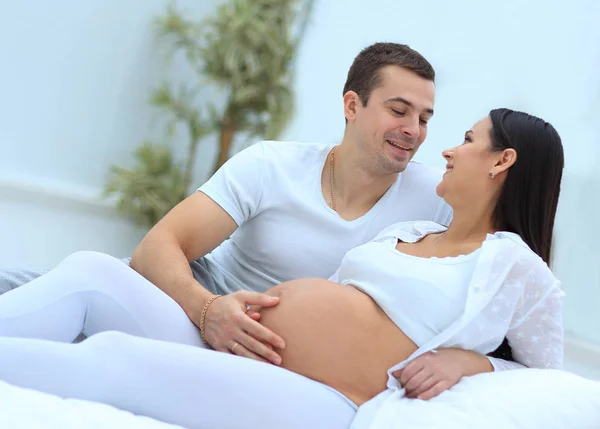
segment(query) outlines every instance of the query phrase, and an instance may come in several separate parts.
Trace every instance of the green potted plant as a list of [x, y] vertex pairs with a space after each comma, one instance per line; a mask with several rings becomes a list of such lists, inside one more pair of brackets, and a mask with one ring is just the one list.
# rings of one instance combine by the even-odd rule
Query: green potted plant
[[[112, 165], [109, 180], [105, 190], [107, 196], [116, 196], [118, 211], [140, 225], [151, 227], [173, 207], [187, 196], [194, 181], [193, 174], [197, 161], [199, 144], [209, 136], [217, 135], [218, 144], [217, 157], [211, 169], [214, 173], [231, 155], [232, 145], [236, 138], [255, 139], [275, 139], [279, 137], [292, 117], [294, 102], [292, 89], [293, 63], [300, 41], [308, 23], [314, 0], [229, 0], [220, 4], [213, 15], [199, 22], [190, 20], [172, 4], [155, 22], [159, 38], [168, 45], [170, 54], [182, 52], [198, 80], [196, 85], [184, 85], [175, 90], [168, 81], [152, 91], [150, 101], [167, 119], [166, 126], [167, 136], [183, 128], [186, 132], [187, 148], [184, 159], [177, 159], [169, 144], [144, 141], [135, 153], [135, 164], [131, 169]], [[208, 85], [225, 94], [225, 102], [218, 104], [200, 97], [198, 93]]]

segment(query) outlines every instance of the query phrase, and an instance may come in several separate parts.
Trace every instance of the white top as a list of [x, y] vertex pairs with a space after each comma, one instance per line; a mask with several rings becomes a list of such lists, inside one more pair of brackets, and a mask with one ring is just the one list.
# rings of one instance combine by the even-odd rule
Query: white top
[[[487, 236], [480, 249], [475, 268], [467, 288], [463, 311], [441, 332], [423, 344], [408, 358], [388, 370], [388, 389], [361, 406], [351, 428], [356, 429], [368, 428], [372, 429], [397, 427], [390, 425], [396, 421], [401, 428], [403, 403], [407, 400], [404, 390], [392, 375], [393, 371], [404, 367], [411, 361], [426, 352], [440, 348], [454, 347], [474, 351], [484, 355], [496, 349], [501, 343], [504, 337], [508, 338], [515, 359], [528, 367], [561, 369], [563, 365], [563, 334], [562, 311], [564, 294], [559, 283], [544, 261], [525, 244], [518, 235], [506, 232], [499, 232]], [[387, 240], [417, 241], [428, 234], [444, 231], [445, 227], [429, 222], [406, 222], [390, 226], [374, 239], [383, 243]], [[339, 268], [340, 278], [343, 269]], [[423, 305], [418, 302], [410, 305]]]
[[400, 237], [390, 236], [386, 234], [351, 250], [344, 257], [335, 280], [341, 284], [354, 286], [369, 295], [384, 311], [393, 322], [417, 345], [421, 346], [447, 328], [464, 311], [468, 286], [476, 265], [479, 250], [469, 254], [456, 257], [438, 258], [426, 258], [411, 256], [396, 250], [396, 245], [399, 239], [405, 242], [414, 242], [414, 237], [404, 234]]
[[205, 257], [207, 265], [217, 284], [225, 293], [244, 289], [262, 292], [283, 281], [306, 277], [328, 278], [335, 272], [347, 251], [372, 239], [387, 226], [401, 221], [430, 220], [447, 225], [451, 218], [451, 209], [434, 191], [444, 171], [413, 161], [385, 194], [369, 212], [354, 221], [345, 221], [327, 205], [322, 193], [321, 177], [326, 158], [334, 144], [264, 141], [250, 146], [234, 156], [208, 181], [200, 189], [231, 215], [239, 227], [228, 240]]

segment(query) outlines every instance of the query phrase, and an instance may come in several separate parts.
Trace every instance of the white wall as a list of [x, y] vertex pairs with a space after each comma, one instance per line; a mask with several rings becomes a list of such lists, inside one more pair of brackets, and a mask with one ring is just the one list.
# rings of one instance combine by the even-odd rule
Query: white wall
[[[166, 75], [163, 58], [157, 48], [157, 41], [151, 25], [154, 18], [166, 10], [167, 0], [107, 0], [92, 2], [69, 0], [43, 2], [29, 1], [2, 2], [0, 13], [0, 74], [1, 114], [0, 142], [2, 146], [1, 169], [93, 187], [102, 187], [110, 164], [128, 160], [132, 150], [144, 138], [154, 133], [151, 126], [156, 114], [147, 103], [150, 88], [156, 86]], [[179, 4], [198, 17], [213, 9], [216, 1], [179, 0]]]
[[[156, 111], [147, 106], [149, 91], [167, 77], [168, 73], [152, 27], [153, 18], [164, 12], [168, 3], [164, 0], [107, 0], [92, 2], [65, 0], [46, 2], [26, 0], [0, 2], [0, 152], [0, 267], [53, 265], [68, 254], [80, 249], [96, 249], [120, 256], [129, 256], [144, 232], [115, 214], [115, 210], [100, 197], [111, 164], [129, 165], [132, 160], [132, 151], [147, 137], [161, 138], [161, 129], [153, 126], [157, 118]], [[178, 4], [196, 18], [213, 10], [217, 0], [179, 0]], [[207, 147], [204, 155], [210, 157], [214, 151]]]
[[316, 14], [299, 58], [296, 87], [299, 97], [296, 119], [286, 133], [289, 139], [339, 141], [343, 133], [342, 90], [349, 66], [360, 49], [376, 41], [393, 41], [408, 44], [422, 53], [432, 62], [437, 72], [436, 114], [430, 125], [429, 137], [417, 156], [420, 160], [442, 166], [441, 150], [461, 142], [464, 131], [492, 108], [505, 107], [524, 110], [542, 117], [554, 124], [563, 138], [566, 160], [562, 197], [557, 221], [555, 273], [562, 279], [567, 293], [565, 315], [566, 328], [569, 333], [600, 345], [600, 229], [595, 227], [600, 206], [600, 179], [597, 165], [600, 154], [600, 78], [597, 71], [600, 67], [600, 1], [512, 0], [488, 2], [477, 0], [446, 1], [442, 0], [400, 2], [392, 0], [346, 0], [343, 5], [325, 0], [317, 2]]
[[71, 186], [44, 186], [39, 183], [21, 180], [0, 183], [0, 209], [1, 213], [0, 234], [2, 245], [0, 251], [0, 268], [10, 268], [45, 269], [50, 268], [66, 256], [78, 250], [96, 250], [119, 257], [128, 257], [143, 235], [143, 231], [136, 228], [116, 214], [112, 205], [99, 202], [97, 196], [82, 192]]
[[[338, 141], [343, 133], [341, 93], [348, 67], [359, 50], [374, 41], [406, 42], [426, 55], [438, 70], [436, 116], [430, 123], [430, 133], [417, 158], [442, 166], [441, 150], [459, 142], [464, 131], [491, 108], [501, 106], [527, 110], [552, 122], [563, 136], [567, 163], [556, 235], [556, 270], [567, 292], [565, 319], [569, 333], [600, 345], [600, 230], [588, 227], [595, 224], [600, 202], [600, 181], [595, 168], [600, 152], [600, 80], [595, 72], [600, 64], [600, 2], [543, 0], [491, 2], [477, 0], [412, 2], [347, 0], [343, 3], [321, 0], [299, 57], [296, 89], [298, 97], [297, 116], [285, 135], [289, 139]], [[165, 0], [81, 2], [74, 0], [43, 1], [0, 2], [0, 239], [0, 266], [49, 266], [77, 249], [97, 249], [119, 256], [129, 255], [143, 233], [119, 217], [98, 196], [111, 163], [129, 163], [132, 149], [144, 138], [157, 133], [150, 126], [156, 118], [146, 102], [149, 89], [167, 75], [150, 26], [151, 19], [164, 10]], [[212, 10], [217, 0], [178, 1], [197, 17]], [[211, 146], [204, 146], [201, 158], [215, 156]]]

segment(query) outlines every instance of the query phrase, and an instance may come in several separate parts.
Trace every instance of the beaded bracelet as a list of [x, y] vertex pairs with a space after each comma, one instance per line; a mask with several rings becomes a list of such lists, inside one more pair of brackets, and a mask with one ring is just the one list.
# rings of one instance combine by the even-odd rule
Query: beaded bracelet
[[207, 343], [204, 329], [206, 313], [209, 307], [214, 301], [222, 296], [223, 295], [215, 295], [209, 299], [204, 306], [201, 313], [200, 318], [200, 323], [199, 325], [201, 336], [202, 341], [206, 344]]

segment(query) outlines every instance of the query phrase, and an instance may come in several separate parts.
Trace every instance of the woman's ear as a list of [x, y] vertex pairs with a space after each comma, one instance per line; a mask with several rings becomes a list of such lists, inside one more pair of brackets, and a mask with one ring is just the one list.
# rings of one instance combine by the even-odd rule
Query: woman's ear
[[509, 148], [502, 151], [501, 156], [492, 170], [494, 173], [496, 175], [502, 172], [506, 171], [516, 162], [517, 158], [517, 153], [513, 148]]

